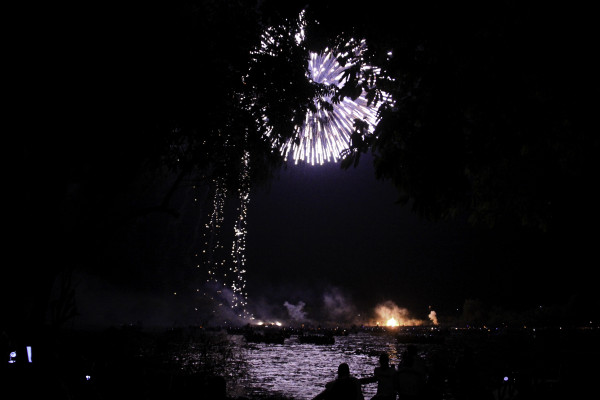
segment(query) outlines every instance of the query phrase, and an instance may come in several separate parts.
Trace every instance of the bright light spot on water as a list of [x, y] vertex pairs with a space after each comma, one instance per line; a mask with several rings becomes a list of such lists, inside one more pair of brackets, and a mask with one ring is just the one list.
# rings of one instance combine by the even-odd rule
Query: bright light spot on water
[[[384, 351], [389, 352], [391, 364], [397, 364], [400, 351], [396, 349], [397, 345], [394, 335], [372, 335], [361, 333], [335, 337], [335, 343], [331, 345], [302, 344], [293, 336], [286, 341], [284, 345], [259, 343], [254, 343], [250, 346], [244, 345], [244, 339], [240, 337], [239, 340], [247, 369], [245, 375], [241, 376], [237, 384], [243, 391], [243, 395], [250, 397], [264, 395], [266, 392], [273, 395], [284, 395], [297, 400], [312, 399], [322, 391], [326, 383], [337, 378], [337, 366], [342, 362], [348, 363], [352, 375], [358, 378], [372, 376], [375, 367], [379, 366], [378, 355]], [[368, 400], [376, 394], [377, 383], [362, 385], [363, 397]]]

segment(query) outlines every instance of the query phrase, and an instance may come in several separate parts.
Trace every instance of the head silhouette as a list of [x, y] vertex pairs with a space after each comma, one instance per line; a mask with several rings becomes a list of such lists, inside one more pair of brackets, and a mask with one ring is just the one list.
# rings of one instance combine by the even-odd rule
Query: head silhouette
[[379, 361], [380, 365], [384, 367], [389, 365], [389, 358], [388, 354], [384, 352], [380, 354]]
[[351, 374], [350, 373], [349, 367], [347, 363], [341, 363], [338, 368], [338, 375], [340, 378], [343, 377], [347, 377]]

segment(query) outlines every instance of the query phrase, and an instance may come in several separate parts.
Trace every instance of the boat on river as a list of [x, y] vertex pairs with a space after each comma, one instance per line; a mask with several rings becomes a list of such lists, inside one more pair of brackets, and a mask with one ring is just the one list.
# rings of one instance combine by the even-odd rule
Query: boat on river
[[285, 338], [286, 340], [286, 335], [275, 333], [261, 333], [251, 331], [253, 332], [246, 332], [243, 336], [247, 343], [256, 343], [277, 344], [284, 344]]
[[307, 335], [303, 334], [298, 336], [298, 341], [303, 344], [308, 344], [329, 345], [335, 343], [335, 339], [333, 335]]
[[396, 337], [397, 342], [401, 344], [442, 344], [445, 340], [445, 336], [441, 334], [437, 333], [398, 333]]

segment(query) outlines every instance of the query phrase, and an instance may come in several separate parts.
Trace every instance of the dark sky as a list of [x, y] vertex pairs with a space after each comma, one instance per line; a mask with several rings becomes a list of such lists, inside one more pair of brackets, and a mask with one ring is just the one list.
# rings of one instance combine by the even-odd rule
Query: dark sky
[[[285, 303], [302, 304], [308, 318], [320, 319], [334, 305], [352, 314], [369, 315], [378, 303], [389, 301], [406, 308], [417, 318], [426, 319], [431, 306], [441, 318], [458, 316], [466, 299], [478, 299], [489, 306], [520, 310], [549, 305], [563, 306], [567, 312], [598, 316], [597, 284], [593, 273], [598, 265], [597, 242], [598, 216], [597, 197], [579, 198], [581, 193], [591, 193], [597, 173], [586, 171], [591, 181], [577, 180], [568, 187], [556, 186], [557, 196], [578, 209], [565, 209], [564, 225], [548, 235], [512, 226], [472, 227], [462, 215], [451, 221], [428, 222], [412, 212], [410, 206], [395, 205], [397, 193], [389, 183], [375, 180], [371, 159], [365, 156], [357, 169], [343, 170], [336, 163], [322, 166], [291, 165], [265, 188], [253, 188], [248, 216], [247, 259], [247, 292], [250, 311], [260, 318], [287, 318]], [[114, 187], [113, 177], [122, 173], [115, 158], [129, 158], [122, 134], [135, 126], [136, 135], [146, 135], [139, 118], [153, 113], [144, 107], [160, 97], [155, 106], [171, 102], [170, 97], [149, 96], [146, 85], [164, 65], [142, 72], [155, 59], [155, 40], [163, 31], [152, 32], [138, 49], [139, 30], [125, 16], [108, 40], [103, 34], [115, 28], [101, 17], [91, 25], [92, 45], [79, 46], [77, 31], [65, 28], [57, 37], [47, 34], [59, 25], [42, 13], [40, 19], [52, 21], [52, 29], [42, 30], [35, 46], [21, 46], [32, 58], [13, 57], [27, 66], [23, 80], [16, 80], [19, 96], [34, 99], [44, 112], [28, 106], [11, 131], [26, 143], [35, 137], [35, 147], [28, 143], [21, 148], [37, 150], [15, 163], [25, 171], [7, 188], [14, 188], [16, 206], [6, 212], [20, 217], [15, 225], [18, 254], [28, 256], [17, 274], [13, 290], [24, 297], [30, 298], [30, 270], [45, 271], [45, 262], [59, 263], [70, 254], [51, 254], [55, 240], [61, 241], [59, 248], [70, 248], [54, 230], [63, 206], [71, 200], [71, 179], [54, 176], [85, 164], [92, 152], [102, 155], [95, 167], [113, 170], [97, 174], [104, 180], [98, 184], [85, 168], [73, 174], [99, 190]], [[148, 326], [199, 323], [206, 320], [197, 308], [205, 270], [196, 267], [203, 240], [203, 226], [211, 208], [205, 190], [188, 190], [179, 191], [172, 204], [182, 212], [178, 218], [162, 213], [149, 214], [130, 225], [120, 227], [95, 253], [83, 256], [75, 276], [79, 324], [117, 325], [139, 321]], [[586, 71], [593, 67], [563, 57], [559, 66], [568, 65], [574, 73], [556, 81], [568, 89], [576, 80], [587, 94]], [[169, 187], [168, 183], [149, 192], [131, 190], [149, 206], [158, 205]], [[571, 54], [593, 55], [584, 37], [567, 43]], [[62, 60], [44, 74], [36, 68], [47, 63], [45, 57]], [[573, 119], [577, 129], [590, 133], [595, 124]], [[235, 215], [229, 212], [223, 229], [232, 231]], [[133, 9], [132, 14], [142, 27], [152, 26]], [[582, 99], [568, 97], [567, 103], [592, 105]], [[34, 91], [22, 90], [21, 82], [29, 82]], [[78, 208], [64, 214], [76, 220]], [[115, 196], [117, 205], [128, 204], [126, 199]], [[68, 93], [59, 103], [55, 93]], [[139, 102], [139, 115], [130, 109]], [[143, 152], [135, 139], [134, 151]], [[80, 19], [78, 29], [89, 23]], [[39, 194], [52, 201], [38, 201]], [[557, 36], [567, 30], [562, 24]], [[58, 151], [47, 151], [47, 143]], [[172, 48], [165, 45], [167, 56]]]
[[567, 301], [578, 281], [581, 260], [573, 252], [581, 252], [579, 244], [515, 228], [488, 229], [469, 225], [464, 217], [449, 221], [426, 221], [411, 211], [410, 206], [396, 205], [397, 192], [389, 183], [375, 180], [370, 160], [367, 156], [357, 169], [341, 170], [338, 165], [310, 166], [304, 165], [292, 166], [273, 184], [269, 192], [259, 192], [253, 198], [249, 216], [248, 257], [248, 285], [254, 297], [266, 296], [270, 292], [282, 299], [287, 295], [290, 301], [306, 301], [304, 290], [312, 288], [311, 296], [318, 296], [332, 288], [337, 288], [346, 294], [351, 301], [365, 311], [371, 309], [378, 303], [389, 300], [421, 317], [427, 315], [429, 305], [441, 315], [461, 310], [465, 298], [480, 299], [490, 305], [517, 308]]
[[[375, 180], [370, 158], [366, 157], [356, 169], [342, 170], [336, 163], [321, 166], [289, 165], [267, 186], [253, 189], [248, 213], [247, 260], [247, 282], [249, 309], [258, 318], [283, 319], [289, 317], [285, 302], [295, 305], [303, 303], [307, 319], [319, 319], [329, 312], [325, 298], [335, 299], [335, 305], [348, 314], [368, 316], [378, 304], [389, 300], [406, 309], [417, 319], [426, 319], [430, 306], [442, 318], [458, 317], [466, 299], [479, 299], [487, 305], [519, 310], [544, 305], [566, 305], [574, 294], [592, 290], [592, 285], [584, 276], [592, 249], [578, 239], [567, 242], [566, 237], [582, 237], [574, 233], [556, 237], [517, 229], [472, 227], [464, 218], [434, 222], [421, 219], [407, 206], [396, 204], [396, 191], [389, 183]], [[162, 215], [149, 215], [134, 226], [117, 234], [106, 246], [101, 269], [78, 274], [78, 306], [81, 314], [76, 323], [112, 325], [140, 321], [146, 325], [203, 323], [202, 313], [193, 309], [203, 300], [198, 291], [207, 275], [195, 256], [202, 248], [203, 225], [210, 210], [205, 191], [183, 190], [177, 200], [182, 212], [179, 218]], [[234, 213], [228, 213], [224, 225], [225, 232], [233, 229]], [[225, 241], [225, 249], [231, 249], [231, 241]]]

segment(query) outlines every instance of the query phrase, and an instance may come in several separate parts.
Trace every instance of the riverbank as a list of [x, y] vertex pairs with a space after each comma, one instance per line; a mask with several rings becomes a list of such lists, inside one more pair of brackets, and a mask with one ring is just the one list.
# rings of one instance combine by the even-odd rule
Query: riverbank
[[[19, 399], [49, 397], [61, 399], [148, 399], [170, 399], [287, 400], [293, 397], [283, 397], [269, 390], [247, 392], [236, 390], [244, 386], [244, 377], [250, 374], [252, 366], [240, 357], [240, 349], [247, 348], [242, 336], [231, 335], [224, 331], [209, 331], [196, 328], [174, 329], [149, 332], [137, 327], [126, 326], [99, 331], [43, 331], [18, 345], [13, 363], [2, 363], [2, 393]], [[501, 394], [516, 399], [554, 399], [573, 398], [588, 391], [598, 369], [600, 334], [596, 329], [554, 329], [495, 331], [482, 329], [446, 330], [437, 334], [444, 336], [444, 341], [418, 345], [421, 353], [428, 366], [430, 385], [437, 385], [430, 398], [459, 399], [464, 388], [480, 388], [487, 393]], [[265, 344], [262, 350], [252, 343], [250, 352], [261, 353], [270, 360], [268, 351], [293, 353], [308, 348], [293, 337], [283, 345]], [[355, 332], [344, 336], [340, 340], [375, 340], [388, 332]], [[278, 360], [277, 371], [284, 375], [292, 374], [292, 365], [283, 359]], [[323, 378], [307, 378], [312, 390], [323, 385]], [[333, 354], [326, 365], [333, 367], [344, 357]], [[377, 351], [370, 351], [360, 359], [376, 359]], [[28, 358], [26, 347], [31, 347], [31, 363]], [[18, 343], [11, 342], [5, 346], [6, 350]], [[258, 382], [268, 379], [258, 374]], [[396, 348], [400, 350], [406, 344], [398, 343]], [[310, 364], [316, 361], [312, 358], [305, 361]], [[295, 396], [296, 400], [310, 397]], [[395, 362], [402, 357], [398, 352]], [[316, 347], [311, 351], [323, 351]], [[472, 381], [464, 382], [466, 376]]]

